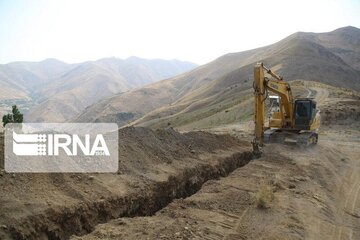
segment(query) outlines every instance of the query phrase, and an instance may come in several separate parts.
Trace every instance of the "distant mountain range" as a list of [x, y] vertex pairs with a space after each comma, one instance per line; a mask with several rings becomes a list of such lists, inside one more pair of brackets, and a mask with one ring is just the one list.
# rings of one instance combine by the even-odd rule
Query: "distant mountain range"
[[[317, 33], [297, 32], [278, 42], [268, 46], [242, 52], [227, 54], [207, 64], [169, 79], [158, 82], [104, 99], [88, 107], [78, 116], [73, 120], [80, 122], [116, 122], [120, 125], [133, 124], [143, 126], [153, 126], [157, 127], [186, 125], [190, 121], [199, 121], [210, 116], [215, 116], [222, 109], [236, 109], [232, 116], [236, 120], [245, 110], [240, 107], [245, 99], [251, 95], [252, 77], [254, 64], [261, 61], [281, 75], [287, 80], [309, 80], [360, 91], [360, 29], [353, 27], [344, 27], [328, 33]], [[221, 117], [211, 119], [211, 121], [222, 121]]]
[[136, 57], [131, 57], [124, 60], [116, 58], [106, 58], [95, 61], [91, 61], [74, 64], [68, 64], [55, 59], [47, 59], [41, 62], [17, 62], [0, 65], [0, 113], [4, 113], [7, 108], [12, 104], [18, 104], [22, 110], [26, 112], [25, 116], [25, 120], [29, 122], [62, 122], [72, 118], [81, 112], [88, 106], [117, 93], [125, 92], [138, 87], [163, 79], [169, 78], [195, 68], [197, 65], [189, 62], [185, 62], [177, 60], [163, 60], [159, 59], [149, 60]]

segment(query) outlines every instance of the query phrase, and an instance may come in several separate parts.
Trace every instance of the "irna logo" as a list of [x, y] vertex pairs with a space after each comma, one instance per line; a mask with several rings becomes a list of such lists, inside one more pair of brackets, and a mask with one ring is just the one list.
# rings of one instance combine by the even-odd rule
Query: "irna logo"
[[76, 156], [80, 154], [87, 156], [92, 156], [99, 155], [110, 156], [109, 150], [102, 134], [97, 134], [95, 138], [92, 142], [89, 134], [86, 134], [82, 137], [76, 134], [71, 135], [67, 134], [18, 134], [13, 131], [13, 151], [15, 155], [22, 156], [58, 156], [61, 150], [67, 155], [70, 156]]
[[5, 138], [4, 167], [6, 172], [30, 172], [34, 173], [53, 172], [70, 173], [68, 172], [87, 173], [92, 172], [97, 173], [102, 172], [113, 173], [118, 171], [119, 160], [118, 127], [116, 123], [24, 123], [20, 124], [16, 123], [8, 123], [5, 129]]

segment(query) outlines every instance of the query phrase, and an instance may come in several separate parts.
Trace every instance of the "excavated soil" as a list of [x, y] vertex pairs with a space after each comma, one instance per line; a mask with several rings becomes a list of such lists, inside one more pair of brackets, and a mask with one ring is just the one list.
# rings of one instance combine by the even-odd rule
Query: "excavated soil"
[[181, 134], [171, 129], [154, 131], [146, 128], [127, 128], [119, 130], [119, 173], [111, 174], [11, 174], [1, 170], [0, 179], [0, 239], [67, 239], [72, 235], [81, 235], [91, 232], [97, 224], [107, 222], [112, 219], [122, 217], [149, 216], [161, 209], [175, 199], [187, 197], [199, 190], [204, 182], [226, 176], [239, 167], [247, 164], [252, 157], [250, 144], [236, 139], [227, 135], [216, 135], [204, 132], [193, 132]]
[[331, 126], [332, 124], [341, 125], [346, 125], [355, 123], [360, 121], [360, 106], [359, 101], [353, 100], [342, 100], [340, 101], [333, 102], [326, 104], [323, 108], [322, 113], [322, 120], [323, 124], [327, 126]]

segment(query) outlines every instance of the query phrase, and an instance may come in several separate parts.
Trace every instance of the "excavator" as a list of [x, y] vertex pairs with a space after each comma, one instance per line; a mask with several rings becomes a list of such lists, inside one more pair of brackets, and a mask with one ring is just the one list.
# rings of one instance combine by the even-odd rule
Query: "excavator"
[[[298, 145], [305, 146], [315, 145], [318, 141], [318, 136], [317, 132], [320, 126], [320, 112], [316, 106], [316, 101], [312, 98], [302, 98], [294, 99], [289, 82], [284, 81], [282, 77], [273, 72], [262, 63], [257, 63], [254, 68], [254, 80], [253, 84], [255, 101], [254, 115], [255, 129], [255, 136], [252, 142], [253, 150], [256, 155], [261, 155], [264, 143], [273, 142], [290, 142]], [[268, 126], [265, 126], [265, 120], [266, 114], [265, 110], [266, 100], [269, 96], [269, 92], [278, 95], [278, 109], [270, 114]]]

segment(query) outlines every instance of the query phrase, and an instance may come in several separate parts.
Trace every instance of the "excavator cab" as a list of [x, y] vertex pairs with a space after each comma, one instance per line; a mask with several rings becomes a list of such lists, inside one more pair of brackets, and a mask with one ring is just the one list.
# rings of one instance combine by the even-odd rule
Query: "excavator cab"
[[316, 107], [316, 103], [314, 100], [307, 98], [303, 99], [299, 99], [295, 100], [294, 106], [294, 110], [295, 122], [294, 127], [295, 129], [304, 130], [310, 130], [310, 127], [314, 118], [315, 118], [317, 111]]

